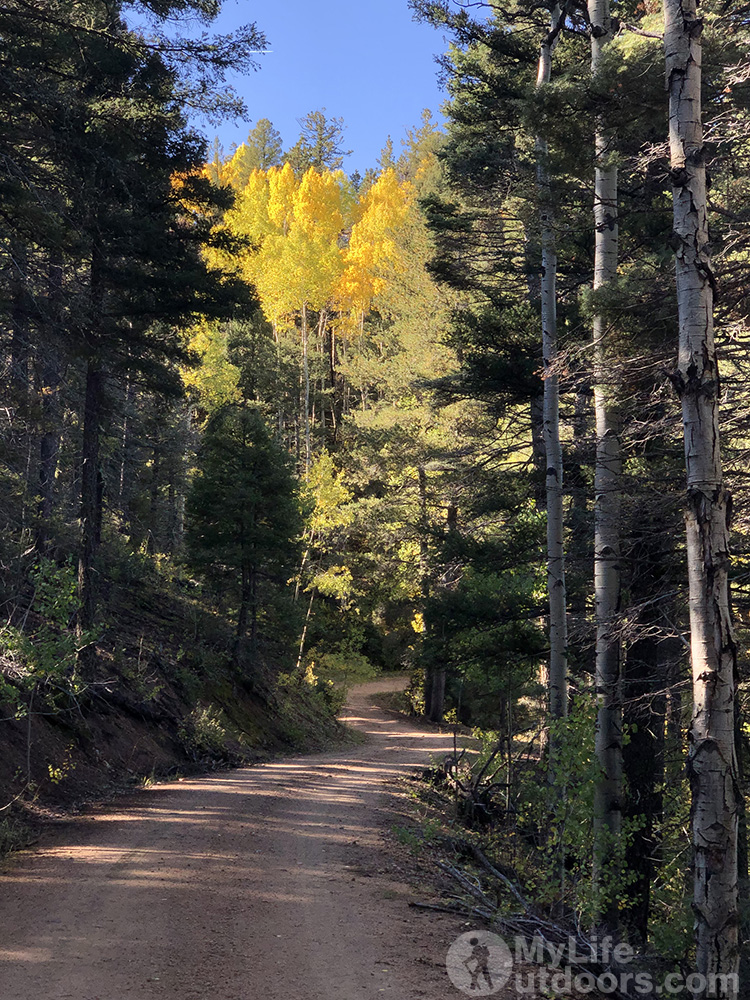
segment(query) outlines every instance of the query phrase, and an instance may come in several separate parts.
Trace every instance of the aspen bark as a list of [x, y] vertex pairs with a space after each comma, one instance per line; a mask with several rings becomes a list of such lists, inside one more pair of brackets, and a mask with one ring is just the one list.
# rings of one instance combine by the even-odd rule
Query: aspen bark
[[[568, 654], [563, 509], [563, 468], [559, 424], [559, 381], [555, 366], [557, 355], [556, 279], [557, 275], [556, 241], [548, 159], [548, 143], [539, 135], [536, 140], [537, 166], [537, 183], [540, 202], [540, 219], [542, 252], [541, 307], [544, 379], [543, 418], [543, 433], [546, 458], [547, 562], [550, 649], [548, 675], [549, 710], [552, 721], [567, 716], [568, 696], [567, 663]], [[550, 82], [552, 51], [562, 25], [563, 15], [558, 5], [552, 13], [551, 30], [541, 43], [536, 85], [539, 89]], [[550, 740], [550, 754], [554, 753], [554, 740]]]
[[162, 461], [163, 457], [161, 445], [158, 440], [161, 429], [158, 425], [154, 430], [155, 441], [152, 451], [152, 470], [149, 495], [149, 520], [147, 542], [147, 552], [152, 555], [161, 550], [160, 511], [160, 493], [162, 470]]
[[[427, 480], [425, 466], [420, 462], [418, 469], [419, 521], [420, 573], [420, 595], [423, 614], [430, 596], [429, 554], [427, 536], [429, 525], [427, 499]], [[424, 684], [424, 713], [427, 718], [432, 718], [433, 708], [433, 694], [435, 670], [434, 665], [430, 663], [425, 667]]]
[[718, 989], [703, 996], [736, 997], [738, 990], [738, 869], [737, 862], [739, 799], [738, 767], [734, 735], [734, 707], [737, 679], [736, 650], [732, 628], [729, 592], [729, 518], [732, 502], [723, 481], [719, 426], [719, 375], [714, 343], [713, 316], [714, 281], [710, 262], [701, 102], [701, 20], [697, 15], [696, 0], [664, 0], [666, 83], [669, 94], [669, 133], [673, 203], [673, 235], [679, 327], [678, 369], [673, 379], [682, 404], [687, 484], [686, 526], [693, 685], [693, 713], [689, 734], [689, 772], [691, 787], [691, 819], [694, 854], [694, 910], [697, 970], [709, 980], [719, 975]]
[[[620, 522], [622, 461], [616, 410], [608, 372], [607, 321], [599, 306], [593, 318], [594, 396], [596, 443], [594, 525], [594, 577], [596, 632], [596, 656], [595, 681], [598, 704], [595, 747], [599, 773], [595, 789], [594, 814], [594, 870], [600, 891], [608, 889], [609, 897], [601, 900], [597, 921], [613, 931], [618, 924], [617, 901], [612, 898], [606, 877], [621, 830], [622, 808], [622, 645], [616, 629], [621, 599], [621, 557]], [[615, 134], [600, 115], [595, 126], [595, 172], [594, 217], [595, 225], [594, 292], [604, 289], [616, 278], [618, 265], [618, 186], [617, 167], [613, 160]], [[591, 28], [591, 77], [596, 79], [606, 47], [612, 37], [609, 0], [588, 0]]]
[[308, 479], [311, 463], [311, 439], [310, 416], [310, 384], [309, 361], [309, 338], [307, 304], [303, 302], [302, 311], [302, 348], [304, 395], [304, 423], [305, 445], [305, 478]]
[[130, 501], [130, 495], [131, 491], [129, 479], [130, 470], [129, 466], [132, 438], [131, 416], [135, 403], [136, 393], [129, 368], [128, 370], [123, 395], [123, 423], [120, 441], [120, 463], [117, 504], [119, 509], [123, 516], [123, 523], [129, 526], [131, 522]]
[[[100, 344], [98, 324], [103, 313], [102, 257], [98, 242], [92, 249], [90, 272], [89, 304], [91, 321], [91, 341], [94, 350], [87, 360], [82, 435], [80, 498], [80, 535], [78, 561], [78, 590], [80, 602], [77, 624], [79, 634], [94, 625], [97, 603], [97, 587], [95, 563], [101, 536], [101, 507], [102, 501], [100, 461], [101, 428], [104, 411], [103, 399], [105, 375], [99, 354]], [[96, 649], [90, 645], [80, 651], [79, 659], [82, 664], [92, 661]]]

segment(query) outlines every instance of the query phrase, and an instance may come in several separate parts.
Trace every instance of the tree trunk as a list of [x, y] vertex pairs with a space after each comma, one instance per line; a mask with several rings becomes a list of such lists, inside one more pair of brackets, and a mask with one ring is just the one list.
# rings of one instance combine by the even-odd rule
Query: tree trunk
[[28, 253], [26, 247], [19, 240], [13, 239], [11, 243], [11, 292], [12, 296], [11, 317], [11, 379], [18, 403], [25, 407], [28, 402], [29, 383], [30, 341], [29, 323], [30, 319], [30, 305], [28, 263]]
[[335, 423], [335, 417], [333, 411], [333, 380], [331, 379], [331, 392], [330, 401], [327, 401], [325, 365], [326, 360], [330, 367], [330, 351], [329, 340], [327, 336], [328, 322], [328, 313], [324, 306], [319, 310], [317, 329], [317, 343], [318, 351], [321, 361], [320, 369], [321, 373], [319, 385], [320, 401], [320, 424], [323, 440], [328, 441], [328, 426], [330, 420], [331, 428]]
[[427, 717], [433, 722], [440, 723], [443, 721], [445, 705], [446, 671], [444, 667], [433, 669], [431, 680], [431, 690], [430, 709]]
[[185, 508], [186, 480], [186, 467], [191, 441], [191, 415], [189, 407], [182, 405], [177, 412], [177, 421], [175, 441], [171, 453], [170, 469], [168, 490], [169, 494], [169, 507], [167, 547], [171, 556], [181, 552], [183, 543]]
[[250, 580], [250, 630], [251, 648], [254, 653], [257, 649], [258, 629], [258, 614], [257, 583], [258, 575], [255, 568], [252, 566]]
[[[80, 534], [78, 568], [78, 593], [80, 602], [77, 625], [79, 633], [92, 627], [95, 621], [97, 592], [95, 573], [95, 561], [101, 534], [101, 476], [99, 467], [101, 426], [103, 410], [104, 374], [98, 351], [100, 339], [98, 325], [104, 310], [100, 247], [95, 245], [92, 249], [90, 273], [90, 339], [93, 349], [87, 360], [82, 434], [80, 510]], [[81, 660], [84, 664], [94, 655], [94, 647], [89, 646], [82, 650]]]
[[36, 450], [30, 406], [30, 370], [31, 348], [30, 324], [32, 300], [29, 291], [28, 249], [21, 241], [14, 238], [11, 242], [10, 250], [11, 262], [10, 290], [11, 298], [10, 321], [11, 331], [10, 354], [10, 384], [14, 415], [9, 425], [8, 444], [6, 453], [9, 466], [24, 480], [26, 487], [20, 506], [21, 524], [25, 534], [30, 512], [29, 501], [36, 496], [37, 487], [34, 455]]
[[307, 307], [306, 302], [302, 307], [302, 315], [301, 319], [302, 327], [303, 378], [304, 382], [304, 422], [305, 444], [305, 478], [308, 478], [311, 462], [311, 441], [310, 418], [310, 383], [308, 343], [309, 339]]
[[332, 424], [331, 443], [334, 449], [337, 445], [344, 407], [344, 401], [342, 395], [340, 381], [337, 371], [337, 353], [335, 329], [332, 324], [329, 328], [328, 353], [331, 394], [331, 410]]
[[[629, 940], [640, 947], [647, 944], [653, 883], [660, 864], [663, 821], [663, 789], [674, 776], [666, 774], [667, 750], [667, 691], [673, 669], [674, 640], [664, 632], [664, 622], [678, 618], [672, 586], [675, 542], [671, 514], [660, 501], [643, 499], [632, 507], [627, 529], [628, 544], [627, 585], [630, 596], [629, 620], [637, 629], [636, 639], [628, 646], [623, 665], [623, 721], [629, 736], [623, 747], [623, 767], [626, 790], [623, 801], [623, 818], [632, 831], [625, 844], [625, 864], [631, 880], [621, 912]], [[657, 481], [666, 444], [663, 437], [655, 436], [646, 445], [643, 454], [648, 466], [647, 478], [650, 483]], [[681, 757], [681, 747], [674, 747], [669, 756]]]
[[307, 633], [309, 624], [311, 617], [315, 592], [314, 587], [310, 594], [310, 598], [300, 639], [296, 668], [298, 673], [302, 670], [302, 666], [304, 654]]
[[[421, 463], [418, 467], [419, 523], [420, 573], [420, 598], [423, 616], [430, 596], [429, 553], [428, 539], [427, 535], [429, 524], [427, 501], [427, 480], [425, 467]], [[424, 687], [424, 713], [426, 717], [432, 719], [435, 693], [435, 669], [433, 663], [429, 663], [425, 666]]]
[[133, 460], [131, 455], [132, 445], [132, 426], [135, 410], [136, 390], [131, 375], [130, 369], [128, 369], [123, 394], [123, 422], [120, 440], [120, 462], [118, 488], [117, 505], [122, 517], [123, 530], [132, 530], [132, 520], [130, 504], [132, 494]]
[[[543, 429], [546, 460], [547, 554], [547, 574], [549, 609], [549, 635], [550, 649], [548, 673], [549, 710], [552, 721], [566, 717], [568, 709], [568, 684], [567, 669], [568, 651], [563, 510], [563, 472], [559, 422], [559, 380], [554, 367], [557, 355], [556, 283], [557, 273], [556, 241], [548, 159], [548, 145], [545, 139], [536, 137], [538, 191], [539, 195], [542, 254], [541, 307], [544, 376]], [[550, 32], [541, 43], [536, 88], [549, 85], [552, 51], [565, 17], [557, 5], [553, 12]], [[549, 739], [550, 761], [556, 753], [555, 739]]]
[[39, 521], [36, 538], [37, 551], [43, 552], [47, 546], [49, 521], [52, 516], [54, 507], [54, 490], [62, 430], [62, 416], [60, 400], [60, 387], [62, 380], [62, 365], [59, 347], [63, 271], [59, 253], [50, 256], [48, 280], [48, 310], [49, 320], [43, 358], [41, 362], [39, 376], [41, 401], [42, 433], [39, 450], [39, 503], [38, 507]]
[[78, 579], [80, 606], [79, 615], [80, 629], [88, 629], [94, 624], [96, 613], [96, 589], [94, 564], [98, 545], [100, 517], [99, 512], [100, 496], [99, 454], [100, 446], [100, 424], [102, 412], [103, 373], [96, 359], [90, 359], [87, 365], [84, 410], [81, 476], [81, 532], [78, 571]]
[[248, 619], [252, 597], [252, 566], [243, 558], [241, 569], [240, 605], [238, 612], [238, 618], [236, 636], [238, 643], [244, 638], [247, 632]]
[[162, 449], [158, 439], [161, 429], [158, 425], [153, 432], [157, 440], [154, 444], [152, 452], [152, 471], [149, 495], [149, 520], [147, 542], [147, 550], [150, 556], [161, 550], [160, 541], [161, 537], [160, 528], [160, 493], [161, 481]]
[[530, 400], [530, 411], [534, 502], [537, 510], [543, 512], [546, 508], [546, 495], [545, 482], [547, 466], [547, 456], [544, 435], [544, 389]]
[[681, 398], [687, 475], [686, 523], [693, 686], [693, 712], [689, 734], [689, 767], [694, 858], [694, 909], [697, 970], [704, 976], [729, 976], [717, 995], [734, 998], [738, 990], [738, 878], [737, 853], [739, 800], [738, 767], [734, 735], [734, 707], [737, 679], [736, 650], [732, 629], [728, 580], [730, 496], [723, 483], [719, 425], [719, 378], [713, 331], [713, 277], [710, 264], [701, 104], [701, 20], [697, 17], [696, 0], [664, 0], [666, 79], [669, 96], [669, 126], [677, 297], [679, 325], [679, 361], [673, 382]]
[[[600, 770], [595, 789], [594, 818], [594, 851], [595, 873], [600, 889], [612, 889], [605, 882], [617, 875], [611, 868], [615, 847], [621, 831], [622, 805], [622, 739], [621, 642], [616, 628], [621, 598], [621, 452], [608, 363], [612, 354], [606, 348], [607, 321], [598, 310], [593, 320], [595, 422], [596, 426], [594, 579], [596, 630], [596, 689], [598, 704], [596, 731], [596, 755]], [[615, 134], [599, 116], [595, 132], [595, 184], [594, 207], [595, 230], [594, 291], [602, 290], [616, 278], [618, 264], [617, 169], [613, 159]], [[612, 38], [609, 0], [588, 0], [591, 27], [592, 78], [596, 79], [605, 48]], [[600, 905], [597, 923], [610, 931], [615, 930], [619, 921], [617, 900], [612, 898]]]
[[[434, 722], [442, 724], [445, 714], [447, 671], [444, 662], [433, 666], [431, 681], [429, 719]], [[458, 508], [455, 502], [449, 501], [447, 505], [446, 518], [446, 533], [450, 535], [458, 532]], [[444, 620], [441, 625], [441, 638], [440, 649], [444, 648], [447, 640]], [[443, 582], [442, 586], [448, 586], [446, 582], [449, 578], [450, 568], [445, 566], [441, 575]], [[425, 519], [426, 517], [426, 475], [425, 477]], [[430, 583], [427, 579], [428, 593]], [[424, 476], [424, 470], [420, 469]]]

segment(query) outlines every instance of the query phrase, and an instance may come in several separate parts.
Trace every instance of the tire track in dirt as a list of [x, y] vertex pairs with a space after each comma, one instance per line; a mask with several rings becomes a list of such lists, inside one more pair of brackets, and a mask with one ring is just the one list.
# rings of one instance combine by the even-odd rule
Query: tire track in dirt
[[389, 805], [388, 783], [452, 749], [451, 734], [422, 729], [371, 704], [371, 694], [397, 688], [396, 680], [361, 685], [353, 692], [344, 718], [367, 737], [362, 745], [159, 786], [133, 795], [126, 803], [53, 831], [42, 848], [12, 860], [0, 882], [0, 999], [5, 1000], [281, 1000], [455, 1000], [459, 995], [447, 980], [443, 964], [447, 947], [466, 926], [450, 915], [418, 913], [407, 907], [413, 891], [390, 862], [382, 840], [382, 829], [395, 821]]

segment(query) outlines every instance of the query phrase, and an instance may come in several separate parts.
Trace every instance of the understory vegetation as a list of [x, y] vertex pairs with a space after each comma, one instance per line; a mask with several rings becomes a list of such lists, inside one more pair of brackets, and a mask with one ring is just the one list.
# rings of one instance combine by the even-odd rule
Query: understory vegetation
[[397, 151], [389, 138], [370, 171], [345, 173], [345, 124], [317, 109], [300, 118], [300, 135], [288, 150], [270, 120], [261, 118], [238, 149], [209, 148], [188, 117], [197, 110], [219, 117], [243, 110], [225, 80], [227, 69], [249, 69], [266, 40], [254, 24], [220, 40], [168, 32], [191, 16], [209, 26], [221, 6], [211, 1], [10, 0], [0, 6], [2, 93], [0, 253], [0, 791], [1, 840], [14, 841], [15, 810], [36, 798], [74, 802], [120, 781], [256, 759], [275, 748], [318, 746], [343, 737], [337, 718], [348, 686], [390, 671], [409, 672], [408, 711], [475, 733], [475, 751], [438, 762], [418, 794], [463, 910], [523, 931], [612, 934], [667, 967], [729, 977], [728, 998], [747, 936], [746, 723], [750, 534], [747, 502], [749, 241], [747, 15], [715, 0], [624, 3], [493, 5], [475, 18], [451, 0], [412, 0], [413, 12], [452, 38], [441, 64], [448, 92], [444, 128], [426, 111]]

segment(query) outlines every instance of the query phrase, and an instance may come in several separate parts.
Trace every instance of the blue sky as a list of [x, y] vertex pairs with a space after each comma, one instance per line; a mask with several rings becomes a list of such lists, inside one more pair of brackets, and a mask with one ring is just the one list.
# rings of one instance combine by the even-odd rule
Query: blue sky
[[[231, 82], [246, 101], [252, 121], [268, 117], [281, 134], [286, 147], [293, 145], [300, 131], [296, 120], [310, 111], [325, 107], [328, 116], [342, 117], [346, 125], [345, 148], [354, 150], [343, 164], [348, 173], [374, 166], [389, 133], [397, 153], [406, 130], [420, 124], [422, 110], [428, 107], [439, 121], [439, 108], [445, 97], [437, 82], [437, 67], [433, 58], [448, 48], [441, 33], [428, 25], [414, 22], [406, 0], [378, 0], [374, 3], [347, 0], [276, 0], [271, 4], [252, 4], [239, 0], [224, 0], [222, 15], [211, 27], [222, 34], [247, 21], [255, 21], [268, 38], [270, 53], [259, 57], [261, 69], [247, 77], [234, 77]], [[243, 141], [253, 124], [200, 125], [211, 139], [217, 132], [226, 149]]]

